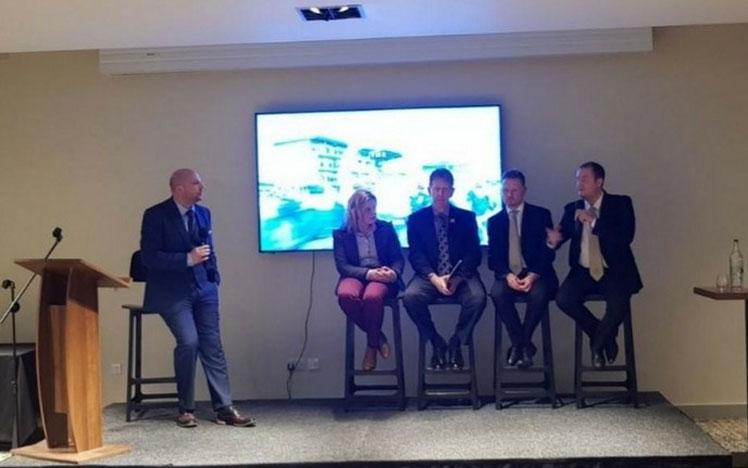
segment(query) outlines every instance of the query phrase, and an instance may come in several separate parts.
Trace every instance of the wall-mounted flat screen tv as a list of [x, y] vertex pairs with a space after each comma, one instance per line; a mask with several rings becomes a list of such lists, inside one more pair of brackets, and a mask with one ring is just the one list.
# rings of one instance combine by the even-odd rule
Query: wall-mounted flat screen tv
[[331, 230], [342, 226], [347, 200], [356, 188], [365, 188], [376, 194], [378, 217], [393, 222], [403, 247], [407, 247], [406, 222], [408, 214], [429, 204], [428, 177], [435, 168], [449, 168], [455, 176], [453, 205], [477, 212], [482, 245], [487, 245], [486, 219], [500, 208], [501, 140], [501, 114], [499, 105], [474, 106], [261, 113], [256, 114], [256, 155], [259, 244], [260, 252], [327, 250], [332, 248]]

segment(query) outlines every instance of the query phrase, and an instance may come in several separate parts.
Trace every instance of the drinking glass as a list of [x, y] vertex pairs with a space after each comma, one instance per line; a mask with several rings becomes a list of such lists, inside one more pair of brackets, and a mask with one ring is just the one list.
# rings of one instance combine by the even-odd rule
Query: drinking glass
[[727, 290], [728, 286], [728, 279], [726, 274], [718, 274], [716, 280], [716, 286], [719, 292], [724, 292]]

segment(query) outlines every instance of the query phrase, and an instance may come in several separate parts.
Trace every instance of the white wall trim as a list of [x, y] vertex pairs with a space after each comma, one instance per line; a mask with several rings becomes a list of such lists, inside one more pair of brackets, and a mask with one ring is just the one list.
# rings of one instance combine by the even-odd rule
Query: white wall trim
[[519, 57], [636, 52], [649, 52], [653, 50], [652, 28], [617, 29], [475, 35], [325, 41], [166, 48], [100, 50], [99, 55], [99, 69], [102, 74], [110, 75], [289, 68], [302, 67], [454, 61]]

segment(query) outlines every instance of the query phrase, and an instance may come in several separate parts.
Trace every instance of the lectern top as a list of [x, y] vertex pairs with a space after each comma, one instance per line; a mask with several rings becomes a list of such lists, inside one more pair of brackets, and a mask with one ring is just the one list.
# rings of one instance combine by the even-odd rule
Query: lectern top
[[66, 274], [72, 269], [78, 269], [87, 270], [98, 275], [98, 287], [119, 288], [126, 288], [130, 286], [131, 282], [129, 278], [123, 278], [105, 272], [100, 268], [81, 259], [18, 259], [15, 263], [40, 275], [46, 270]]

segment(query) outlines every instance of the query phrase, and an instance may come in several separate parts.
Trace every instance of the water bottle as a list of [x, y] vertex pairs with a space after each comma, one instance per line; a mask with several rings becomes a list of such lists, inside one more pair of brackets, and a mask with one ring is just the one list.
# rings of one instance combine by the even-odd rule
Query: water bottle
[[739, 247], [739, 241], [735, 238], [733, 241], [733, 248], [730, 257], [729, 269], [730, 271], [730, 288], [734, 291], [742, 291], [743, 285], [743, 269], [744, 265], [743, 261], [743, 257]]

